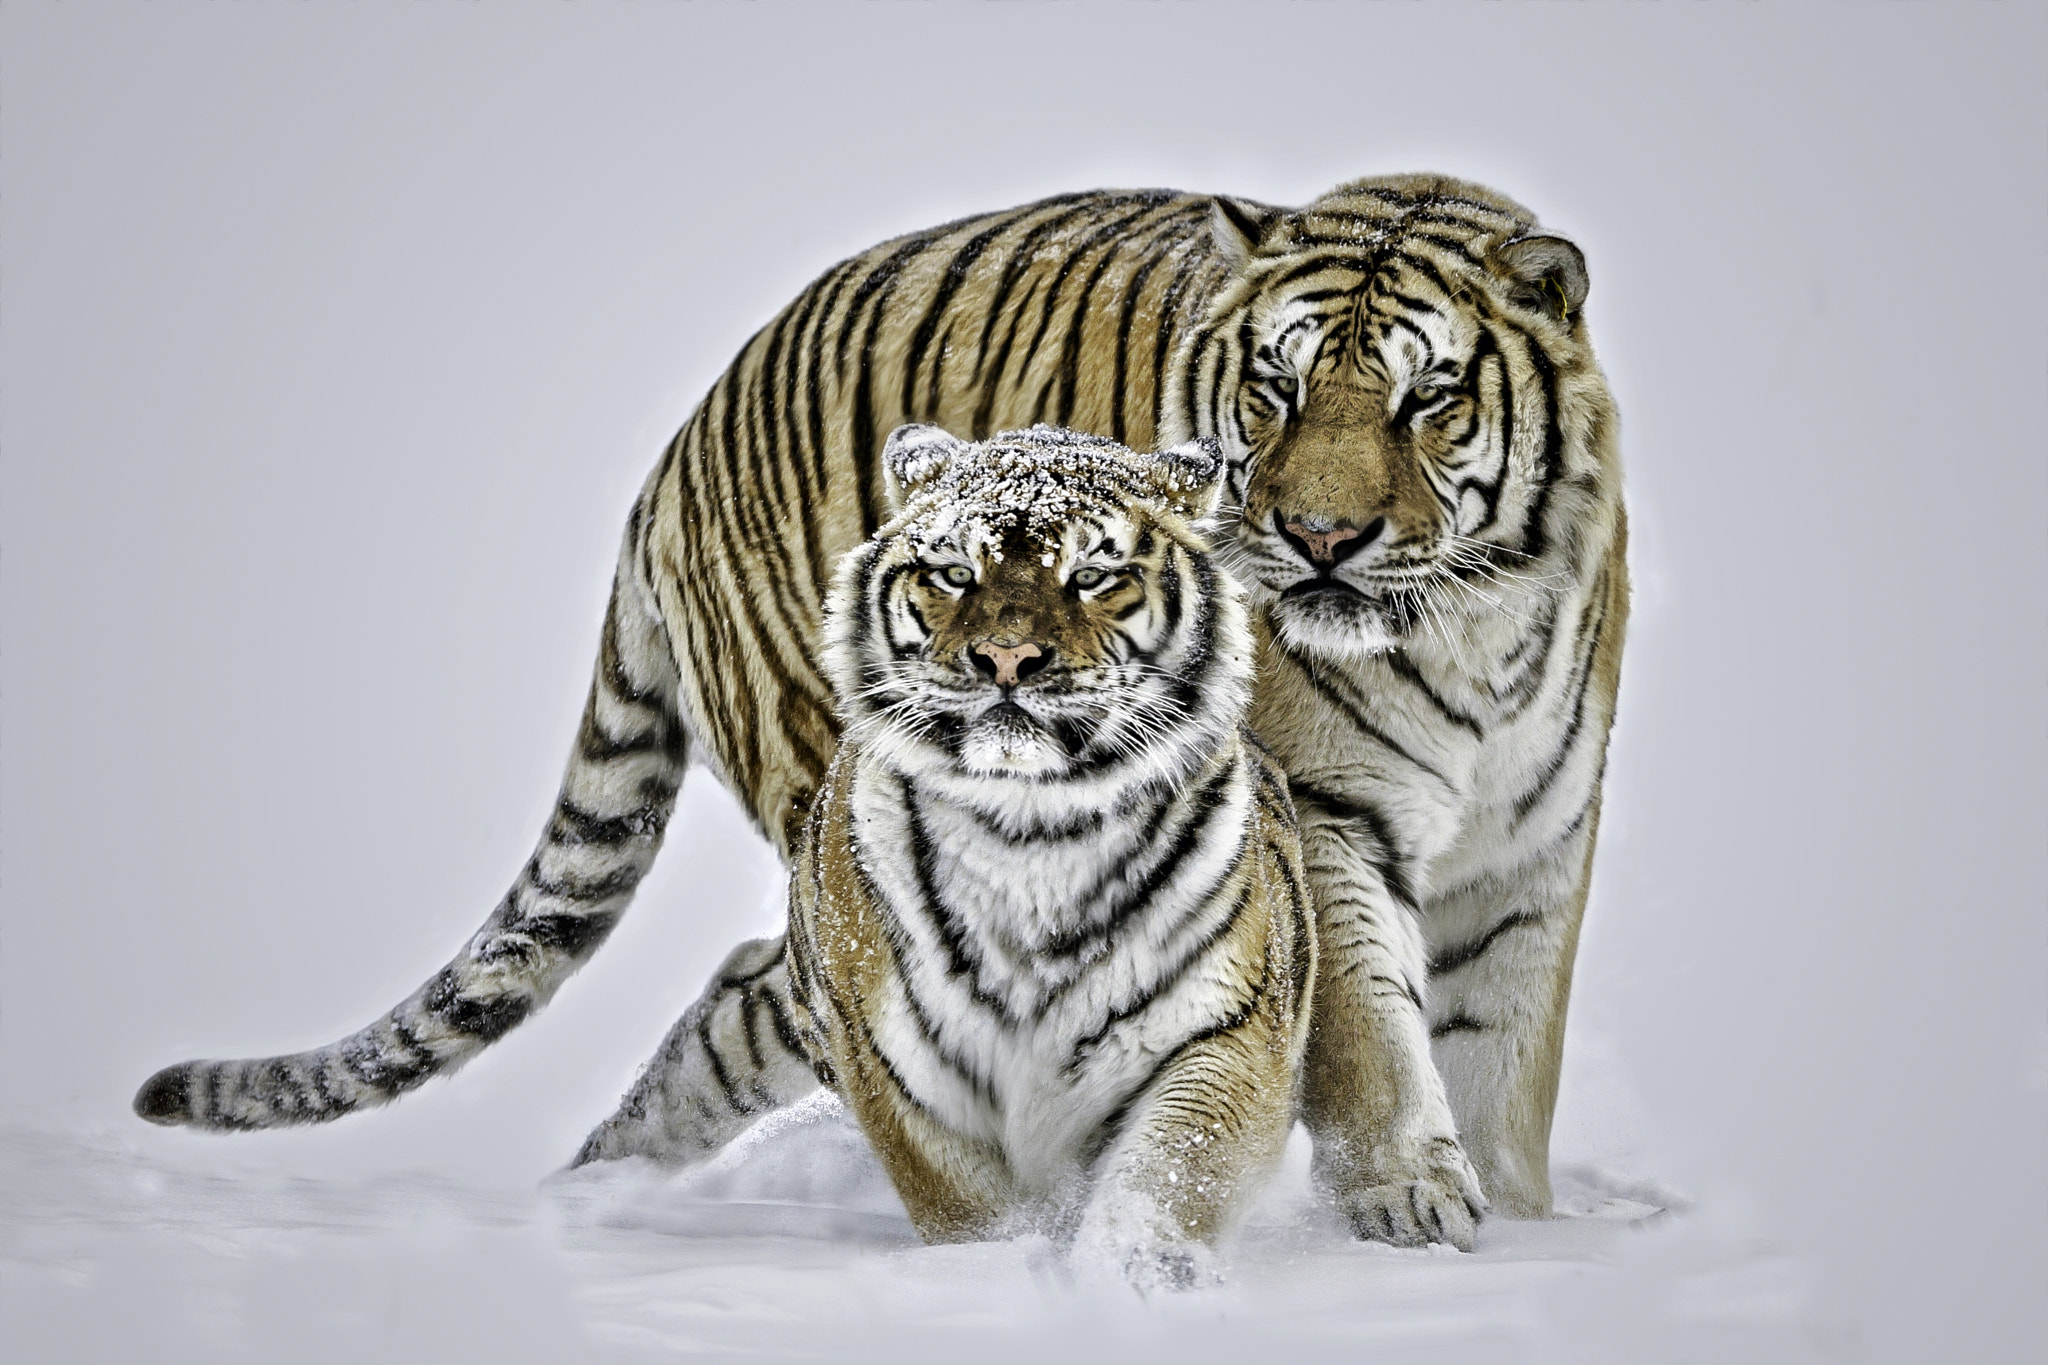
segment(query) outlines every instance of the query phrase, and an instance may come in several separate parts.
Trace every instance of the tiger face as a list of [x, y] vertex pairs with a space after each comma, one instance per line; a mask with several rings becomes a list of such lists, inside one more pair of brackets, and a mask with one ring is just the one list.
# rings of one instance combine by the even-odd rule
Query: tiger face
[[1241, 713], [1249, 684], [1248, 639], [1236, 588], [1215, 566], [1193, 523], [1214, 510], [1225, 468], [1209, 442], [1142, 457], [1112, 442], [1042, 426], [969, 444], [931, 426], [910, 426], [893, 433], [883, 453], [899, 513], [843, 562], [827, 611], [828, 664], [847, 725], [847, 741], [864, 744], [901, 772], [1114, 788], [1175, 773], [1177, 756], [1209, 743]]
[[1208, 426], [1222, 436], [1235, 464], [1242, 568], [1280, 637], [1289, 645], [1339, 657], [1397, 647], [1410, 632], [1486, 603], [1504, 575], [1525, 567], [1544, 551], [1546, 501], [1571, 471], [1560, 468], [1560, 386], [1597, 377], [1577, 314], [1588, 288], [1583, 258], [1568, 241], [1534, 232], [1534, 218], [1512, 203], [1473, 186], [1420, 179], [1340, 189], [1296, 214], [1219, 213], [1218, 237], [1233, 236], [1243, 260], [1239, 286], [1215, 308], [1195, 354], [1217, 381]]

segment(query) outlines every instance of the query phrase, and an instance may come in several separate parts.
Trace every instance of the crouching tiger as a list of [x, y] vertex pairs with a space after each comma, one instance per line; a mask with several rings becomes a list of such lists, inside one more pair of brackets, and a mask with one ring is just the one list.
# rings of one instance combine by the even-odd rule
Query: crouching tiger
[[1312, 916], [1285, 779], [1245, 726], [1254, 654], [1240, 589], [1218, 570], [1189, 522], [1214, 510], [1225, 469], [1208, 441], [1143, 458], [1110, 441], [1042, 427], [970, 445], [929, 426], [895, 432], [883, 452], [899, 514], [841, 562], [827, 602], [824, 657], [846, 736], [811, 809], [792, 869], [788, 959], [800, 1030], [818, 1067], [854, 1112], [927, 1240], [959, 1240], [1048, 1224], [1143, 1282], [1186, 1283], [1283, 1145], [1294, 1119], [1294, 1079], [1305, 1043], [1314, 966]]

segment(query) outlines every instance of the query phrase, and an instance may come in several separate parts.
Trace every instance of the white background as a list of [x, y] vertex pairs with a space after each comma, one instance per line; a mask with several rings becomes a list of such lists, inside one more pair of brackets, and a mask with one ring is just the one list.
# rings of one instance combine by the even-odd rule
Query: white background
[[1573, 1031], [1561, 1154], [1633, 1164], [1809, 1261], [1834, 1346], [1883, 1358], [2021, 1358], [2039, 1342], [2048, 1069], [2044, 955], [2044, 312], [2044, 11], [2028, 5], [885, 5], [417, 4], [62, 5], [13, 0], [0, 15], [0, 894], [0, 1118], [31, 1129], [94, 1133], [169, 1161], [230, 1142], [239, 1160], [310, 1175], [417, 1168], [528, 1182], [566, 1159], [736, 938], [774, 930], [777, 869], [718, 790], [693, 776], [659, 866], [615, 938], [547, 1010], [454, 1080], [325, 1130], [224, 1139], [148, 1129], [126, 1111], [134, 1086], [165, 1062], [324, 1044], [396, 1002], [450, 955], [498, 899], [541, 828], [580, 708], [623, 513], [661, 446], [748, 335], [823, 267], [890, 234], [1076, 187], [1166, 185], [1296, 203], [1357, 174], [1441, 169], [1504, 189], [1586, 250], [1592, 329], [1622, 409], [1638, 592]]

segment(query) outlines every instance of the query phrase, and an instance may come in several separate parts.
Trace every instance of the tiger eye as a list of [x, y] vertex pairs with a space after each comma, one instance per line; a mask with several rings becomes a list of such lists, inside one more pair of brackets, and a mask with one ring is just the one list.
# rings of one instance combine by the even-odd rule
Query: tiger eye
[[964, 588], [972, 585], [976, 579], [972, 569], [964, 565], [947, 565], [940, 573], [946, 583], [955, 587]]
[[1076, 588], [1089, 589], [1100, 585], [1110, 577], [1110, 572], [1102, 568], [1092, 566], [1079, 569], [1072, 576], [1070, 581]]
[[1413, 396], [1423, 402], [1434, 401], [1443, 391], [1443, 385], [1432, 381], [1418, 384], [1412, 390]]

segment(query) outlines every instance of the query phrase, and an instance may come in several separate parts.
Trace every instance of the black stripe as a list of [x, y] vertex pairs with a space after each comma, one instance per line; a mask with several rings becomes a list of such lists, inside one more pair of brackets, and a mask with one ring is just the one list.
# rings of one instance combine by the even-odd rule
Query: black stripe
[[1490, 476], [1460, 486], [1460, 499], [1466, 487], [1479, 488], [1487, 511], [1485, 517], [1464, 534], [1476, 537], [1492, 527], [1498, 517], [1499, 505], [1508, 473], [1512, 467], [1514, 418], [1512, 408], [1513, 393], [1506, 362], [1490, 327], [1482, 325], [1477, 346], [1467, 366], [1466, 383], [1473, 400], [1475, 430], [1484, 430], [1484, 423], [1477, 420], [1482, 413], [1483, 391], [1488, 361], [1492, 361], [1498, 377], [1497, 387], [1501, 439], [1499, 469]]
[[1506, 917], [1477, 938], [1459, 946], [1444, 949], [1431, 955], [1427, 966], [1432, 977], [1462, 968], [1487, 953], [1502, 936], [1517, 928], [1541, 924], [1542, 916], [1532, 912], [1517, 912]]
[[[1542, 618], [1535, 628], [1521, 637], [1515, 648], [1503, 662], [1503, 666], [1513, 667], [1527, 656], [1513, 679], [1503, 688], [1495, 690], [1496, 701], [1515, 698], [1515, 704], [1500, 716], [1503, 723], [1516, 720], [1539, 695], [1554, 642], [1558, 618], [1556, 598], [1545, 598], [1541, 604]], [[1533, 653], [1529, 653], [1531, 645], [1537, 646]]]
[[[602, 901], [633, 890], [644, 875], [646, 869], [636, 863], [614, 869], [592, 881], [578, 881], [565, 876], [549, 876], [542, 871], [540, 855], [536, 853], [527, 866], [527, 879], [535, 889], [548, 896], [575, 901]], [[530, 919], [522, 918], [517, 926], [521, 933]]]
[[[1386, 734], [1364, 714], [1362, 702], [1342, 695], [1328, 677], [1282, 649], [1277, 653], [1291, 664], [1319, 695], [1364, 736], [1436, 780], [1448, 790], [1456, 792], [1457, 788], [1445, 774], [1413, 754]], [[1290, 777], [1291, 785], [1298, 790], [1301, 782]]]
[[[1174, 214], [1167, 215], [1161, 223], [1151, 225], [1144, 234], [1132, 233], [1127, 243], [1124, 230], [1146, 218], [1162, 204], [1180, 197], [1176, 195], [1155, 200], [1140, 211], [1099, 230], [1063, 268], [1047, 303], [1047, 320], [1070, 265], [1099, 243], [1106, 246], [1081, 289], [1068, 322], [1056, 377], [1059, 400], [1055, 419], [1060, 426], [1070, 425], [1076, 403], [1082, 347], [1095, 291], [1126, 245], [1146, 255], [1147, 262], [1135, 285], [1129, 279], [1120, 283], [1125, 293], [1124, 315], [1135, 306], [1137, 290], [1142, 287], [1144, 277], [1159, 260], [1158, 240], [1170, 238], [1179, 225]], [[1120, 389], [1123, 379], [1122, 358], [1125, 339], [1120, 327], [1117, 342], [1118, 367], [1114, 378]], [[1039, 339], [1033, 338], [1032, 352], [1035, 356]], [[1115, 425], [1120, 433], [1122, 424], [1120, 418]], [[1041, 336], [1046, 327], [1041, 321]]]
[[[1174, 343], [1180, 335], [1177, 312], [1181, 294], [1200, 267], [1209, 263], [1211, 257], [1204, 251], [1190, 244], [1161, 298], [1158, 310], [1160, 321], [1154, 338], [1152, 430], [1144, 436], [1147, 443], [1155, 440], [1164, 417], [1167, 387], [1167, 363]], [[1186, 385], [1191, 399], [1196, 380], [1191, 363], [1186, 372]]]
[[781, 951], [769, 957], [761, 966], [748, 972], [722, 973], [716, 983], [721, 990], [736, 987], [751, 988], [785, 964], [785, 956]]
[[[906, 416], [920, 413], [915, 397], [917, 375], [937, 333], [940, 320], [977, 261], [997, 237], [1008, 231], [1029, 212], [1029, 208], [997, 217], [993, 224], [969, 240], [948, 262], [933, 297], [913, 332], [904, 360], [903, 384], [900, 405]], [[943, 348], [935, 359], [929, 387], [936, 394], [945, 357]]]
[[1590, 642], [1582, 646], [1585, 652], [1575, 671], [1571, 716], [1560, 742], [1549, 759], [1537, 782], [1514, 802], [1515, 815], [1509, 826], [1511, 830], [1518, 828], [1545, 796], [1568, 764], [1583, 724], [1585, 700], [1590, 688], [1601, 632], [1604, 627], [1604, 572], [1596, 596], [1588, 605], [1588, 615], [1597, 614], [1592, 628]]
[[[1008, 368], [1008, 360], [1024, 310], [1041, 285], [1042, 277], [1036, 273], [1039, 246], [1051, 235], [1075, 220], [1117, 206], [1116, 198], [1098, 193], [1041, 201], [1034, 209], [1072, 203], [1078, 206], [1041, 221], [1008, 248], [1009, 259], [993, 293], [985, 306], [983, 329], [977, 347], [973, 378], [982, 384], [981, 397], [972, 421], [970, 434], [976, 441], [987, 438], [994, 407]], [[1001, 347], [990, 366], [988, 347], [1018, 281], [1029, 277], [1029, 289], [1013, 311]]]
[[[1089, 907], [1082, 923], [1039, 944], [1038, 953], [1049, 958], [1071, 957], [1113, 935], [1130, 916], [1151, 907], [1191, 854], [1210, 849], [1210, 829], [1224, 803], [1224, 788], [1238, 772], [1241, 760], [1235, 757], [1183, 802], [1163, 803], [1136, 844], [1137, 849], [1152, 849], [1168, 815], [1177, 810], [1186, 812], [1166, 849], [1153, 861], [1142, 882], [1112, 902], [1106, 898], [1130, 870], [1127, 863], [1106, 868], [1101, 877], [1077, 902]], [[1232, 873], [1242, 858], [1242, 851], [1218, 877], [1218, 885]], [[1195, 900], [1198, 907], [1211, 892]]]
[[[1179, 196], [1166, 191], [1142, 191], [1105, 197], [1099, 205], [1103, 210], [1121, 210], [1133, 204], [1140, 206], [1137, 210], [1098, 226], [1081, 241], [1068, 250], [1053, 273], [1041, 307], [1039, 320], [1018, 370], [1020, 375], [1028, 370], [1047, 334], [1069, 276], [1080, 260], [1099, 247], [1107, 246], [1106, 258], [1114, 256], [1119, 239], [1131, 225], [1146, 217], [1159, 203]], [[1078, 325], [1082, 315], [1078, 305], [1069, 327]]]
[[1453, 286], [1435, 263], [1424, 257], [1397, 248], [1389, 253], [1389, 259], [1402, 263], [1428, 279], [1449, 298], [1460, 297], [1461, 291]]
[[[831, 464], [826, 429], [823, 371], [828, 335], [836, 345], [841, 345], [853, 318], [838, 311], [838, 301], [859, 262], [849, 259], [820, 281], [821, 286], [829, 280], [818, 314], [818, 327], [805, 347], [807, 358], [806, 372], [801, 388], [792, 394], [792, 401], [803, 400], [806, 412], [807, 448], [813, 470], [813, 486], [822, 491], [830, 486]], [[822, 542], [813, 550], [818, 582], [829, 582], [830, 572]], [[834, 413], [833, 432], [836, 437], [844, 430]]]
[[780, 998], [771, 992], [763, 991], [756, 997], [765, 1003], [771, 1018], [772, 1029], [783, 1048], [794, 1057], [800, 1060], [811, 1060], [809, 1050], [804, 1045], [793, 1021], [789, 1016]]
[[[1086, 1054], [1101, 1043], [1116, 1026], [1142, 1013], [1177, 985], [1185, 975], [1238, 925], [1249, 905], [1256, 887], [1254, 879], [1248, 878], [1222, 919], [1196, 942], [1184, 950], [1174, 964], [1142, 984], [1129, 1001], [1108, 1011], [1101, 1026], [1093, 1033], [1077, 1039], [1065, 1068], [1069, 1075], [1077, 1074], [1086, 1061]], [[1213, 895], [1204, 898], [1199, 910], [1207, 910], [1213, 902]]]
[[797, 481], [802, 558], [808, 569], [812, 595], [817, 597], [829, 574], [817, 520], [824, 506], [823, 475], [817, 451], [806, 449], [797, 409], [804, 396], [798, 392], [800, 360], [806, 349], [805, 335], [817, 314], [823, 291], [816, 282], [784, 313], [790, 318], [786, 345], [772, 351], [764, 364], [761, 385], [764, 405], [781, 427], [783, 452]]
[[[342, 1043], [336, 1054], [343, 1065], [358, 1082], [371, 1089], [391, 1094], [404, 1093], [420, 1084], [438, 1069], [431, 1058], [400, 1058], [392, 1056], [379, 1047], [375, 1039], [359, 1036]], [[419, 1052], [415, 1040], [413, 1050]]]
[[1243, 1026], [1256, 1012], [1263, 1001], [1268, 987], [1268, 980], [1262, 979], [1258, 987], [1232, 1014], [1189, 1036], [1162, 1057], [1146, 1075], [1127, 1089], [1123, 1097], [1097, 1130], [1084, 1151], [1084, 1159], [1091, 1164], [1117, 1139], [1136, 1105], [1168, 1069], [1176, 1063], [1191, 1049]]
[[[1169, 241], [1167, 250], [1159, 250], [1150, 255], [1126, 283], [1116, 328], [1112, 386], [1111, 438], [1120, 444], [1127, 442], [1126, 397], [1129, 380], [1129, 349], [1138, 306], [1152, 274], [1165, 261], [1173, 243]], [[1155, 333], [1163, 334], [1171, 330], [1169, 320], [1163, 313], [1155, 321]]]
[[1433, 688], [1403, 651], [1396, 649], [1381, 656], [1389, 669], [1423, 695], [1433, 708], [1449, 722], [1468, 731], [1476, 738], [1484, 738], [1480, 721], [1454, 707]]
[[1055, 825], [1031, 825], [1018, 832], [994, 813], [970, 804], [961, 804], [961, 808], [991, 837], [1002, 839], [1010, 845], [1065, 843], [1102, 834], [1108, 814], [1100, 809], [1086, 812], [1067, 823]]
[[1410, 231], [1403, 234], [1403, 242], [1422, 242], [1427, 243], [1451, 254], [1474, 268], [1483, 269], [1484, 265], [1465, 242], [1434, 232]]
[[555, 842], [566, 845], [595, 845], [615, 846], [634, 838], [660, 834], [665, 827], [667, 812], [656, 806], [644, 805], [624, 816], [606, 817], [584, 809], [565, 797], [559, 801], [555, 813], [558, 827], [550, 832]]
[[707, 1014], [699, 1019], [696, 1035], [714, 1077], [729, 1108], [741, 1114], [753, 1112], [754, 1105], [736, 1090], [730, 1074], [712, 1039], [710, 1028], [710, 1016]]
[[621, 917], [616, 913], [595, 912], [586, 914], [545, 914], [525, 917], [518, 924], [517, 931], [541, 946], [556, 949], [578, 960], [587, 956], [608, 936]]
[[[785, 308], [765, 330], [766, 347], [752, 373], [750, 387], [754, 401], [749, 407], [745, 429], [750, 467], [764, 496], [770, 500], [769, 520], [775, 531], [778, 554], [789, 581], [777, 586], [790, 587], [806, 581], [797, 574], [798, 565], [807, 570], [812, 566], [808, 550], [813, 493], [797, 476], [797, 462], [782, 448], [778, 393], [774, 378], [793, 311]], [[791, 554], [792, 524], [806, 527]], [[808, 602], [796, 603], [797, 615], [807, 615]], [[792, 496], [791, 481], [797, 484]]]
[[[947, 1045], [916, 991], [908, 960], [915, 949], [891, 902], [875, 884], [868, 869], [856, 858], [853, 867], [869, 903], [882, 908], [883, 943], [890, 955], [890, 971], [903, 986], [903, 998], [922, 1037], [939, 1061], [970, 1087], [978, 1097], [991, 1104], [995, 1102], [993, 1081], [970, 1066]], [[908, 1101], [922, 1110], [926, 1107], [907, 1089], [862, 1022], [833, 996], [832, 1006], [848, 1027], [858, 1029]], [[970, 989], [978, 1000], [990, 1003], [971, 976]], [[994, 1001], [996, 1019], [1003, 1020], [1001, 1004]], [[921, 894], [924, 868], [919, 868]], [[957, 981], [958, 973], [948, 972]]]
[[[732, 542], [769, 561], [765, 571], [752, 565], [739, 576], [753, 588], [737, 595], [749, 607], [764, 595], [782, 629], [772, 632], [756, 630], [751, 637], [756, 645], [750, 656], [774, 676], [778, 697], [799, 695], [805, 690], [800, 679], [815, 682], [815, 665], [797, 642], [809, 639], [816, 632], [816, 623], [805, 605], [792, 599], [788, 588], [797, 577], [782, 530], [785, 520], [772, 508], [762, 508], [757, 492], [767, 494], [761, 461], [751, 438], [757, 415], [739, 384], [739, 367], [733, 368], [723, 388], [724, 413], [721, 428], [732, 493], [719, 510]], [[745, 455], [748, 478], [743, 478], [738, 460]], [[740, 416], [745, 412], [747, 439], [742, 439]], [[766, 619], [759, 611], [747, 612], [758, 623]]]
[[1563, 441], [1556, 369], [1534, 338], [1525, 331], [1516, 329], [1527, 350], [1531, 365], [1537, 372], [1545, 414], [1543, 447], [1537, 463], [1536, 487], [1523, 531], [1523, 543], [1519, 548], [1532, 559], [1540, 558], [1548, 548], [1548, 532], [1544, 523], [1551, 489], [1561, 468]]
[[1287, 894], [1290, 937], [1289, 979], [1294, 1010], [1300, 1011], [1310, 996], [1312, 957], [1310, 945], [1313, 941], [1314, 929], [1309, 894], [1293, 863], [1276, 841], [1267, 844], [1268, 855], [1279, 870]]
[[[835, 366], [844, 377], [848, 339], [864, 305], [869, 305], [867, 323], [857, 358], [857, 373], [851, 417], [852, 459], [861, 513], [862, 535], [870, 535], [880, 523], [877, 497], [877, 440], [885, 433], [879, 427], [873, 399], [877, 341], [903, 267], [944, 235], [944, 230], [914, 234], [865, 276], [847, 303], [844, 322], [835, 342]], [[898, 423], [891, 421], [884, 425], [892, 429]]]
[[532, 1010], [532, 1000], [522, 995], [502, 995], [486, 1000], [473, 999], [462, 994], [460, 981], [452, 968], [443, 968], [428, 984], [422, 996], [422, 1006], [448, 1028], [485, 1042], [495, 1041], [523, 1021]]
[[1389, 893], [1412, 910], [1419, 906], [1419, 900], [1409, 880], [1406, 868], [1407, 857], [1393, 837], [1392, 823], [1385, 814], [1367, 802], [1338, 795], [1291, 776], [1290, 787], [1298, 800], [1313, 802], [1338, 819], [1363, 824], [1378, 850], [1378, 856], [1366, 855], [1381, 876]]
[[659, 726], [626, 738], [615, 738], [602, 729], [593, 716], [584, 728], [578, 751], [581, 758], [593, 764], [605, 764], [630, 755], [650, 753], [663, 753], [673, 758], [681, 732], [679, 727], [672, 735]]
[[[971, 955], [960, 926], [938, 888], [935, 848], [923, 820], [915, 788], [908, 780], [900, 780], [901, 807], [909, 829], [914, 876], [921, 903], [917, 908], [925, 910], [946, 954], [947, 975], [967, 983], [971, 997], [1000, 1019], [1005, 1018], [1005, 1002], [987, 992], [980, 981], [978, 961]], [[909, 975], [904, 975], [906, 999], [916, 996]], [[889, 905], [888, 899], [877, 895], [877, 904]]]

